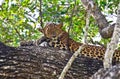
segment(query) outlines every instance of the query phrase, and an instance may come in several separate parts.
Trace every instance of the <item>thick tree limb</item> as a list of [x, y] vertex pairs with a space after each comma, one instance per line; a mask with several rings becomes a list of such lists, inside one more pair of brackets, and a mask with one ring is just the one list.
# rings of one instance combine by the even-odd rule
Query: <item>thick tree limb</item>
[[81, 1], [86, 9], [90, 3], [91, 5], [92, 6], [88, 8], [91, 10], [91, 15], [93, 16], [97, 23], [99, 28], [99, 31], [102, 37], [105, 38], [111, 38], [112, 36], [115, 25], [115, 24], [110, 25], [103, 14], [102, 15], [100, 8], [95, 4], [96, 3], [92, 1], [94, 0], [81, 0]]
[[120, 34], [120, 3], [118, 7], [117, 20], [116, 25], [114, 29], [113, 35], [110, 42], [107, 47], [105, 54], [104, 61], [104, 68], [110, 68], [108, 67], [112, 66], [112, 58], [116, 48], [117, 48], [118, 42], [119, 42]]
[[[49, 48], [33, 46], [22, 47], [16, 48], [9, 47], [4, 45], [5, 44], [0, 43], [0, 78], [3, 79], [58, 79], [58, 78], [64, 67], [68, 61], [69, 59], [72, 55], [72, 53], [67, 53], [69, 52], [50, 48]], [[96, 60], [91, 58], [87, 58], [85, 57], [79, 56], [74, 62], [72, 66], [67, 73], [67, 76], [66, 74], [65, 79], [87, 79], [93, 74], [100, 68], [102, 67], [102, 61]]]

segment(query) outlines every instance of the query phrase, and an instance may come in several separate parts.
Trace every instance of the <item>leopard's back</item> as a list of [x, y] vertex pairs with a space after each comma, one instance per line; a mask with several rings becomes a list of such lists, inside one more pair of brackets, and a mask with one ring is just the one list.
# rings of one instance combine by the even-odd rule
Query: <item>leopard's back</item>
[[[46, 36], [47, 37], [51, 39], [53, 39], [53, 37], [57, 39], [56, 40], [52, 40], [52, 42], [56, 41], [58, 41], [54, 43], [53, 47], [60, 47], [58, 48], [67, 50], [69, 48], [70, 51], [75, 52], [79, 47], [80, 45], [81, 47], [82, 43], [79, 43], [70, 38], [69, 39], [68, 33], [63, 30], [62, 29], [62, 24], [49, 23], [43, 28], [45, 29], [41, 29], [41, 33], [42, 31]], [[103, 60], [106, 48], [99, 46], [90, 45], [86, 45], [84, 49], [81, 51], [81, 55], [83, 55], [87, 57], [93, 58], [101, 60]], [[116, 50], [114, 54], [113, 59], [116, 61], [120, 61], [120, 50]]]

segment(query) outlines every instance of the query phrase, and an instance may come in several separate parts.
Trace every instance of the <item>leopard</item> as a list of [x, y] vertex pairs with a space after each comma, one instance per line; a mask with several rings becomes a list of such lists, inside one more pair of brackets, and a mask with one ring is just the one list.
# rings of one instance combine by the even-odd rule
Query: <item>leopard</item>
[[[56, 47], [60, 49], [69, 50], [74, 53], [74, 52], [78, 50], [79, 47], [83, 45], [83, 43], [77, 42], [73, 40], [73, 39], [69, 37], [69, 33], [68, 33], [64, 30], [62, 29], [63, 25], [63, 23], [60, 23], [56, 24], [58, 23], [49, 22], [48, 24], [47, 22], [44, 28], [39, 28], [39, 31], [43, 33], [47, 39], [51, 39], [49, 41], [49, 46], [56, 48], [54, 47]], [[80, 55], [91, 58], [101, 60], [103, 61], [104, 60], [105, 50], [106, 52], [106, 47], [102, 46], [98, 46], [89, 44], [85, 44], [85, 45], [84, 49], [80, 52]], [[120, 50], [115, 50], [115, 52], [113, 56], [113, 60], [117, 62], [120, 62]]]
[[[40, 46], [47, 47], [51, 47], [63, 50], [67, 50], [74, 53], [74, 52], [78, 50], [79, 47], [83, 45], [83, 43], [77, 42], [70, 38], [68, 33], [62, 29], [63, 25], [62, 23], [56, 24], [57, 23], [53, 23], [49, 22], [51, 23], [47, 23], [44, 28], [40, 28], [39, 31], [43, 33], [45, 35], [41, 37], [41, 38], [34, 41], [25, 41], [20, 43], [20, 46]], [[80, 53], [80, 55], [90, 58], [101, 60], [103, 61], [104, 60], [105, 50], [106, 52], [106, 47], [102, 46], [99, 46], [86, 44], [85, 43], [84, 48]], [[120, 62], [120, 50], [115, 50], [115, 52], [113, 56], [113, 61], [118, 62]]]

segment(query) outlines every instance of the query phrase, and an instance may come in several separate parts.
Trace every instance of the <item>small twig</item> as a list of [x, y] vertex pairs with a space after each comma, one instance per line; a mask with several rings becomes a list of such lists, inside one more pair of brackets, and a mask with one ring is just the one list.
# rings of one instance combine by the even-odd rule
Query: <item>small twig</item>
[[41, 27], [43, 27], [42, 16], [42, 0], [40, 0], [40, 23]]
[[87, 33], [89, 29], [89, 24], [90, 14], [90, 10], [88, 8], [86, 18], [86, 24], [84, 36], [84, 43], [87, 44], [88, 43], [87, 36], [88, 38], [88, 33]]
[[[64, 79], [64, 77], [66, 74], [66, 73], [71, 66], [73, 62], [75, 59], [76, 57], [77, 59], [77, 57], [80, 53], [85, 47], [86, 44], [82, 44], [84, 45], [78, 47], [80, 48], [76, 51], [75, 52], [70, 59], [64, 68], [59, 78], [60, 79]], [[86, 27], [84, 35], [85, 37], [83, 38], [86, 38], [85, 40], [83, 41], [86, 41], [85, 43], [87, 43], [87, 41], [86, 40], [87, 38], [88, 29], [87, 29], [89, 26], [89, 21], [90, 13], [89, 12], [91, 11], [88, 11], [88, 13], [86, 21], [87, 22], [86, 25], [85, 29]]]
[[64, 68], [59, 78], [60, 79], [64, 79], [64, 77], [66, 74], [66, 73], [71, 66], [76, 57], [77, 57], [82, 49], [84, 49], [85, 45], [84, 47], [84, 43], [83, 45], [79, 47], [79, 48], [72, 56]]
[[75, 2], [74, 6], [72, 10], [72, 12], [70, 16], [70, 26], [68, 28], [68, 33], [67, 44], [68, 50], [69, 48], [69, 34], [71, 29], [73, 25], [71, 24], [73, 24], [73, 20], [72, 20], [74, 13], [76, 5], [76, 0], [75, 1]]
[[[43, 26], [42, 15], [42, 0], [38, 0], [40, 1], [40, 15], [39, 13], [40, 17], [40, 25], [43, 30]], [[46, 36], [44, 30], [43, 31], [44, 36]]]

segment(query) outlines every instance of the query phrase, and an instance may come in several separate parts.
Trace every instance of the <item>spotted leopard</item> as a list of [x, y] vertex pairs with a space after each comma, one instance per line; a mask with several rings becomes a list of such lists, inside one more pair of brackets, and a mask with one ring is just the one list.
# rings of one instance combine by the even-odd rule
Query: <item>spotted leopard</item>
[[[50, 40], [54, 42], [49, 42], [49, 45], [52, 47], [58, 47], [58, 48], [67, 50], [69, 47], [69, 49], [71, 52], [75, 52], [79, 47], [80, 45], [81, 47], [82, 43], [77, 42], [72, 39], [68, 37], [68, 33], [66, 31], [62, 30], [63, 23], [62, 25], [62, 23], [58, 24], [52, 23], [47, 23], [43, 29], [40, 29], [41, 32], [45, 34], [45, 35], [48, 39], [52, 39], [53, 40]], [[81, 51], [81, 55], [88, 57], [93, 58], [100, 60], [103, 60], [106, 48], [104, 47], [92, 45], [86, 45], [84, 49]], [[115, 50], [114, 57], [113, 55], [113, 60], [118, 61], [116, 62], [120, 62], [120, 50]], [[54, 41], [53, 38], [56, 38]], [[68, 41], [69, 39], [69, 43]], [[51, 44], [52, 43], [54, 44]]]

